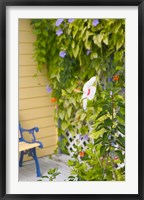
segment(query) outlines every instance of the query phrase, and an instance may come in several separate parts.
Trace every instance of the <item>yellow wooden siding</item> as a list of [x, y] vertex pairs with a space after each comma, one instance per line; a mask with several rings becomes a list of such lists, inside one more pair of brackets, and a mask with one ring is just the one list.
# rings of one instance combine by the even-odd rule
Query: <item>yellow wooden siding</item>
[[41, 73], [38, 73], [35, 66], [19, 66], [19, 76], [22, 77], [26, 77], [24, 76], [28, 77], [32, 77], [37, 74], [40, 76], [45, 75], [47, 71], [46, 70], [45, 68]]
[[37, 63], [36, 62], [33, 58], [33, 57], [32, 53], [31, 55], [27, 55], [26, 53], [26, 55], [22, 54], [21, 56], [19, 53], [19, 66], [27, 66], [31, 67], [32, 66], [36, 66]]
[[46, 76], [40, 76], [38, 77], [21, 77], [19, 84], [19, 88], [36, 87], [43, 86], [44, 88], [45, 89], [46, 89], [45, 85], [47, 84], [47, 80]]
[[[43, 149], [37, 148], [37, 153], [39, 157], [45, 156], [53, 153], [57, 146], [58, 137], [57, 132], [57, 124], [54, 118], [55, 114], [55, 103], [51, 103], [51, 95], [47, 93], [46, 88], [47, 83], [48, 85], [47, 75], [46, 77], [47, 70], [43, 69], [42, 73], [37, 72], [37, 64], [33, 57], [34, 51], [33, 43], [37, 37], [32, 33], [32, 29], [30, 25], [30, 20], [26, 19], [19, 19], [19, 118], [21, 122], [22, 127], [26, 128], [39, 127], [39, 131], [35, 134], [37, 139], [42, 142], [44, 147]], [[25, 155], [25, 160], [32, 159]], [[29, 135], [28, 138], [26, 139], [30, 139]]]
[[[48, 155], [53, 154], [54, 149], [58, 148], [56, 147], [58, 146], [53, 146], [51, 147], [50, 145], [49, 147], [40, 149], [41, 148], [37, 148], [37, 156], [39, 157], [43, 157], [43, 155]], [[25, 160], [29, 160], [32, 158], [27, 155], [26, 155], [24, 156]]]
[[48, 96], [44, 97], [46, 96], [42, 97], [33, 98], [32, 100], [32, 98], [28, 99], [20, 99], [19, 102], [19, 108], [23, 110], [26, 109], [30, 109], [40, 107], [45, 107], [53, 105], [53, 103], [49, 100], [51, 99], [46, 97]]

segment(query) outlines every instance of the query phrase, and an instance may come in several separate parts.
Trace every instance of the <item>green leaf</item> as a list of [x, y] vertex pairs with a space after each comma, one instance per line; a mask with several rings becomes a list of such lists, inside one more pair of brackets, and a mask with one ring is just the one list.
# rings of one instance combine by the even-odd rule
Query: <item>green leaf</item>
[[68, 123], [64, 121], [61, 123], [61, 129], [65, 131], [67, 129], [68, 125]]
[[73, 49], [72, 50], [73, 54], [75, 58], [78, 56], [79, 50], [79, 45], [78, 45]]
[[75, 161], [69, 160], [68, 161], [68, 166], [74, 166], [75, 165]]
[[101, 123], [96, 127], [96, 131], [98, 131], [104, 128], [104, 124], [102, 123]]
[[75, 48], [75, 41], [73, 40], [71, 44], [72, 48]]
[[41, 44], [45, 49], [46, 45], [46, 41], [44, 39], [41, 43]]
[[99, 47], [101, 48], [101, 44], [98, 39], [98, 36], [94, 36], [93, 38], [94, 44], [95, 44]]
[[93, 152], [91, 150], [87, 149], [85, 151], [87, 154], [88, 155], [92, 157], [93, 157]]
[[94, 144], [96, 145], [102, 142], [103, 138], [101, 137], [98, 138], [94, 140]]
[[93, 39], [94, 43], [99, 47], [101, 48], [102, 44], [101, 45], [103, 37], [104, 36], [103, 33], [101, 33], [99, 34], [94, 36]]
[[72, 113], [72, 107], [69, 107], [67, 110], [68, 117], [70, 118], [70, 117]]
[[94, 52], [90, 54], [90, 58], [91, 60], [97, 58], [98, 58], [98, 54], [95, 52]]
[[125, 115], [124, 115], [120, 112], [116, 114], [118, 115], [116, 116], [118, 116], [122, 119], [125, 120]]
[[105, 37], [103, 41], [103, 44], [104, 42], [107, 46], [108, 44], [108, 37]]
[[42, 176], [42, 178], [50, 178], [47, 176]]
[[43, 31], [43, 35], [47, 37], [48, 36], [48, 32], [44, 29]]
[[118, 144], [124, 148], [125, 148], [125, 139], [121, 136], [119, 136], [116, 140]]
[[103, 135], [103, 141], [106, 142], [104, 141], [108, 140], [108, 133], [106, 131]]
[[64, 108], [66, 108], [66, 110], [69, 106], [69, 101], [67, 100], [65, 100], [63, 104]]
[[124, 162], [124, 157], [121, 151], [119, 150], [117, 150], [115, 151], [121, 161]]
[[103, 110], [97, 115], [96, 120], [103, 116], [107, 114], [107, 111]]
[[76, 26], [75, 25], [73, 33], [73, 37], [74, 39], [77, 33], [79, 28]]
[[108, 118], [109, 119], [105, 119], [104, 121], [104, 125], [107, 126], [111, 126], [112, 124], [112, 120]]
[[121, 47], [123, 45], [123, 41], [119, 39], [116, 44], [116, 50], [118, 51]]
[[114, 33], [117, 33], [119, 31], [121, 24], [122, 23], [117, 22], [114, 26]]
[[91, 49], [91, 42], [88, 40], [86, 40], [85, 45], [86, 49]]
[[106, 152], [107, 147], [106, 146], [102, 146], [100, 149], [100, 155], [103, 156]]
[[125, 134], [125, 126], [124, 125], [120, 125], [119, 123], [118, 128], [118, 130], [123, 134]]
[[81, 122], [82, 121], [85, 119], [86, 115], [86, 113], [82, 113], [81, 117], [80, 118]]
[[32, 32], [35, 32], [33, 33], [37, 35], [41, 34], [41, 30], [40, 29], [36, 29]]
[[59, 117], [62, 121], [64, 118], [65, 112], [63, 111], [59, 111]]

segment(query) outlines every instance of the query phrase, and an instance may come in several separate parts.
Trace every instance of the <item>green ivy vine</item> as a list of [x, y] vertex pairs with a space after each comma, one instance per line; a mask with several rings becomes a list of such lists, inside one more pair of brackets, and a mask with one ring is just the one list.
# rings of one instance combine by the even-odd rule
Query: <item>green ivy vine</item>
[[[34, 57], [37, 62], [37, 69], [40, 73], [46, 66], [49, 83], [47, 90], [51, 93], [52, 101], [57, 103], [56, 114], [56, 118], [59, 123], [58, 132], [63, 138], [59, 145], [63, 152], [68, 153], [66, 146], [67, 145], [66, 132], [68, 131], [73, 135], [79, 134], [87, 136], [95, 142], [89, 144], [87, 150], [82, 154], [83, 149], [78, 145], [74, 148], [78, 149], [74, 155], [74, 160], [69, 162], [69, 166], [72, 167], [72, 173], [71, 180], [124, 180], [124, 166], [119, 168], [117, 167], [124, 163], [125, 155], [125, 19], [32, 19], [31, 22], [36, 39], [34, 43], [35, 50]], [[96, 93], [92, 101], [88, 101], [87, 110], [83, 110], [83, 102], [82, 97], [84, 84], [92, 77], [96, 77], [95, 88], [96, 86]], [[100, 175], [95, 174], [93, 170], [94, 167], [98, 169]], [[78, 154], [81, 158], [82, 162], [79, 161]]]

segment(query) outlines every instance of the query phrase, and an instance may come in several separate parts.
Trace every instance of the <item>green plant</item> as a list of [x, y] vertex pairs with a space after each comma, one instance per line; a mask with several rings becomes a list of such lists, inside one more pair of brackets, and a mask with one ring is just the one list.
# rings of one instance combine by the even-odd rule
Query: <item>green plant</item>
[[53, 181], [55, 178], [56, 180], [56, 178], [60, 173], [59, 171], [58, 173], [58, 168], [52, 168], [54, 169], [49, 169], [47, 173], [49, 175], [45, 176], [47, 175], [41, 177], [42, 179], [37, 180], [39, 181], [43, 181], [44, 179], [48, 179], [49, 181]]
[[[79, 133], [83, 135], [88, 135], [94, 143], [90, 143], [86, 152], [88, 160], [81, 163], [77, 160], [77, 165], [72, 168], [78, 176], [78, 180], [85, 180], [89, 179], [98, 180], [124, 180], [124, 166], [122, 170], [117, 168], [114, 156], [118, 156], [117, 164], [121, 165], [124, 161], [125, 153], [125, 134], [125, 104], [124, 100], [125, 76], [125, 19], [34, 19], [30, 21], [37, 38], [34, 44], [35, 48], [35, 52], [34, 57], [38, 64], [37, 70], [42, 71], [46, 66], [49, 83], [47, 92], [51, 92], [52, 100], [58, 105], [55, 111], [56, 121], [59, 121], [58, 134], [63, 137], [59, 145], [63, 152], [68, 153], [66, 146], [67, 142], [66, 132], [68, 131], [73, 135]], [[92, 77], [96, 77], [95, 85], [96, 89], [96, 93], [93, 100], [87, 102], [87, 110], [83, 110], [83, 101], [82, 97], [84, 84]], [[89, 173], [93, 174], [92, 178], [87, 178], [80, 175], [86, 162], [88, 171], [92, 159], [93, 163], [92, 166], [100, 171], [95, 174], [93, 170]], [[110, 164], [105, 178], [105, 171], [108, 161]], [[76, 159], [79, 152], [79, 145], [74, 159]], [[121, 176], [115, 174], [121, 172]], [[101, 159], [105, 160], [102, 165]], [[76, 168], [79, 168], [77, 172]]]
[[119, 95], [119, 90], [118, 83], [111, 83], [111, 87], [106, 90], [102, 91], [99, 85], [98, 90], [94, 100], [90, 102], [87, 108], [87, 114], [81, 123], [81, 128], [83, 129], [82, 125], [88, 123], [91, 127], [91, 131], [88, 136], [91, 142], [87, 144], [85, 151], [78, 143], [75, 147], [76, 151], [74, 151], [73, 160], [68, 161], [68, 165], [72, 168], [70, 179], [71, 181], [77, 177], [77, 180], [85, 181], [104, 180], [125, 180], [125, 167], [124, 163], [125, 157], [125, 128], [124, 124], [125, 118], [125, 111], [124, 96], [123, 94]]

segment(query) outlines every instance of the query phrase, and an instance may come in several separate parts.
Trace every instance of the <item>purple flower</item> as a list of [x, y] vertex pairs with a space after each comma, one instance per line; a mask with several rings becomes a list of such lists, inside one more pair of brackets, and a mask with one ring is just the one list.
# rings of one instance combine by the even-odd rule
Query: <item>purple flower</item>
[[71, 23], [75, 20], [72, 18], [67, 20], [69, 21], [67, 22]]
[[64, 58], [66, 56], [66, 52], [65, 51], [61, 51], [59, 54], [60, 57]]
[[94, 19], [92, 23], [94, 25], [92, 26], [97, 26], [99, 24], [99, 20], [95, 19]]
[[86, 55], [89, 55], [91, 52], [91, 50], [87, 50]]
[[57, 36], [60, 36], [62, 33], [63, 35], [63, 33], [62, 29], [59, 29], [56, 33]]
[[52, 90], [49, 86], [48, 84], [46, 87], [46, 91], [49, 93], [53, 92], [52, 91]]
[[89, 137], [87, 133], [85, 136], [84, 134], [84, 139], [87, 140], [89, 139]]
[[115, 147], [115, 143], [113, 142], [112, 141], [111, 146]]
[[108, 80], [108, 82], [112, 82], [112, 78], [109, 77]]
[[89, 139], [89, 138], [88, 134], [84, 135], [80, 135], [79, 138], [80, 140], [84, 140], [82, 139], [87, 140]]
[[58, 26], [62, 23], [64, 19], [60, 18], [59, 20], [58, 18], [55, 24], [57, 26]]

